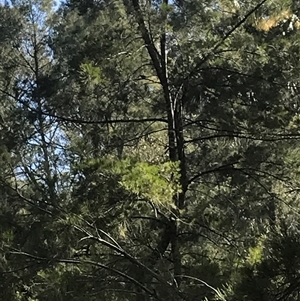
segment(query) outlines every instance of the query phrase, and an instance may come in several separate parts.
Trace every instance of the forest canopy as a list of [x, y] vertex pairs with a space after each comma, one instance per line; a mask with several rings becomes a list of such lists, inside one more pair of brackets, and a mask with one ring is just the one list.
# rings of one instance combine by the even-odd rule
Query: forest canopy
[[192, 301], [298, 301], [300, 297], [300, 226], [298, 221], [300, 212], [300, 97], [300, 3], [296, 0], [70, 0], [58, 4], [49, 0], [8, 0], [0, 2], [0, 300], [11, 301], [120, 301]]

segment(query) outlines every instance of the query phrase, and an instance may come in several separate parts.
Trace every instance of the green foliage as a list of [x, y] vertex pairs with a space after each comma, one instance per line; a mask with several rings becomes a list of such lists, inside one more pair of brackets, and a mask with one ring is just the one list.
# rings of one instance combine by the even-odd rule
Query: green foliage
[[294, 301], [299, 299], [299, 195], [299, 43], [300, 27], [297, 1], [267, 1], [259, 7], [259, 1], [168, 1], [92, 1], [68, 0], [57, 12], [51, 11], [52, 2], [44, 0], [17, 0], [10, 6], [0, 5], [0, 184], [0, 300], [109, 300], [152, 300]]
[[179, 176], [179, 162], [169, 162], [155, 165], [151, 165], [145, 162], [139, 162], [133, 163], [129, 160], [125, 160], [116, 164], [115, 169], [116, 173], [121, 175], [121, 185], [125, 187], [125, 188], [141, 197], [144, 197], [151, 200], [155, 204], [167, 207], [173, 207], [173, 198], [174, 194], [180, 193]]
[[96, 84], [99, 84], [101, 81], [102, 80], [101, 71], [100, 67], [94, 66], [93, 67], [92, 63], [82, 63], [80, 67], [82, 72], [82, 76], [87, 78], [85, 80], [88, 82]]
[[264, 247], [263, 242], [266, 237], [262, 237], [258, 242], [256, 246], [252, 247], [249, 248], [249, 253], [246, 259], [247, 263], [251, 266], [253, 267], [254, 266], [261, 263], [263, 259], [263, 253]]
[[90, 161], [83, 165], [91, 168], [96, 167], [99, 171], [113, 174], [120, 177], [119, 184], [131, 193], [136, 194], [138, 198], [144, 198], [152, 201], [155, 205], [169, 208], [173, 208], [173, 198], [174, 194], [181, 193], [181, 188], [179, 182], [179, 162], [167, 162], [159, 164], [150, 164], [146, 162], [142, 162], [132, 159], [117, 160], [107, 157], [109, 158], [98, 159]]

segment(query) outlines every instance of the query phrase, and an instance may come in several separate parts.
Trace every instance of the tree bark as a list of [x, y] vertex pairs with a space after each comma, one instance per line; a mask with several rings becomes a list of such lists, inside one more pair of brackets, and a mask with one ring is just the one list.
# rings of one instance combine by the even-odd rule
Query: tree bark
[[[156, 47], [149, 31], [145, 24], [143, 13], [140, 5], [139, 0], [132, 0], [136, 21], [148, 52], [155, 71], [161, 85], [165, 103], [167, 115], [168, 129], [168, 137], [169, 159], [173, 162], [180, 161], [180, 181], [182, 192], [179, 194], [174, 195], [173, 199], [177, 209], [173, 211], [168, 221], [168, 224], [163, 233], [155, 251], [150, 255], [147, 261], [149, 268], [154, 268], [159, 258], [162, 257], [171, 243], [171, 249], [174, 267], [174, 286], [180, 287], [181, 261], [180, 247], [178, 241], [178, 226], [177, 221], [180, 209], [184, 207], [186, 187], [187, 187], [184, 145], [182, 114], [182, 101], [183, 97], [172, 97], [171, 92], [171, 88], [168, 77], [167, 55], [166, 36], [166, 29], [162, 34], [160, 40], [160, 54]], [[168, 0], [164, 0], [164, 4], [168, 6]], [[165, 21], [165, 26], [167, 21], [167, 15]]]

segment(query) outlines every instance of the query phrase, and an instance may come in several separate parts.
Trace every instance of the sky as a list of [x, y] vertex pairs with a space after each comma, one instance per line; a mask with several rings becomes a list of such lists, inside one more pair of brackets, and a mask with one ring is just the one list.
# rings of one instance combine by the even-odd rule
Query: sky
[[[11, 5], [11, 0], [0, 0], [0, 4], [3, 5], [7, 4]], [[65, 1], [63, 0], [55, 0], [55, 4], [56, 2], [55, 7], [56, 8], [63, 2]]]

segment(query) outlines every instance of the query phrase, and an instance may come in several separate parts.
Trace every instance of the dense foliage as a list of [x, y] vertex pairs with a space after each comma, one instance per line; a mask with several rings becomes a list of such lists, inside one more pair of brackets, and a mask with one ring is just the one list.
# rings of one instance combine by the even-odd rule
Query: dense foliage
[[0, 5], [0, 300], [11, 301], [156, 300], [297, 301], [300, 295], [299, 219], [300, 101], [298, 93], [300, 82], [300, 9], [297, 0], [173, 0], [70, 0], [55, 7], [49, 0], [14, 0]]

